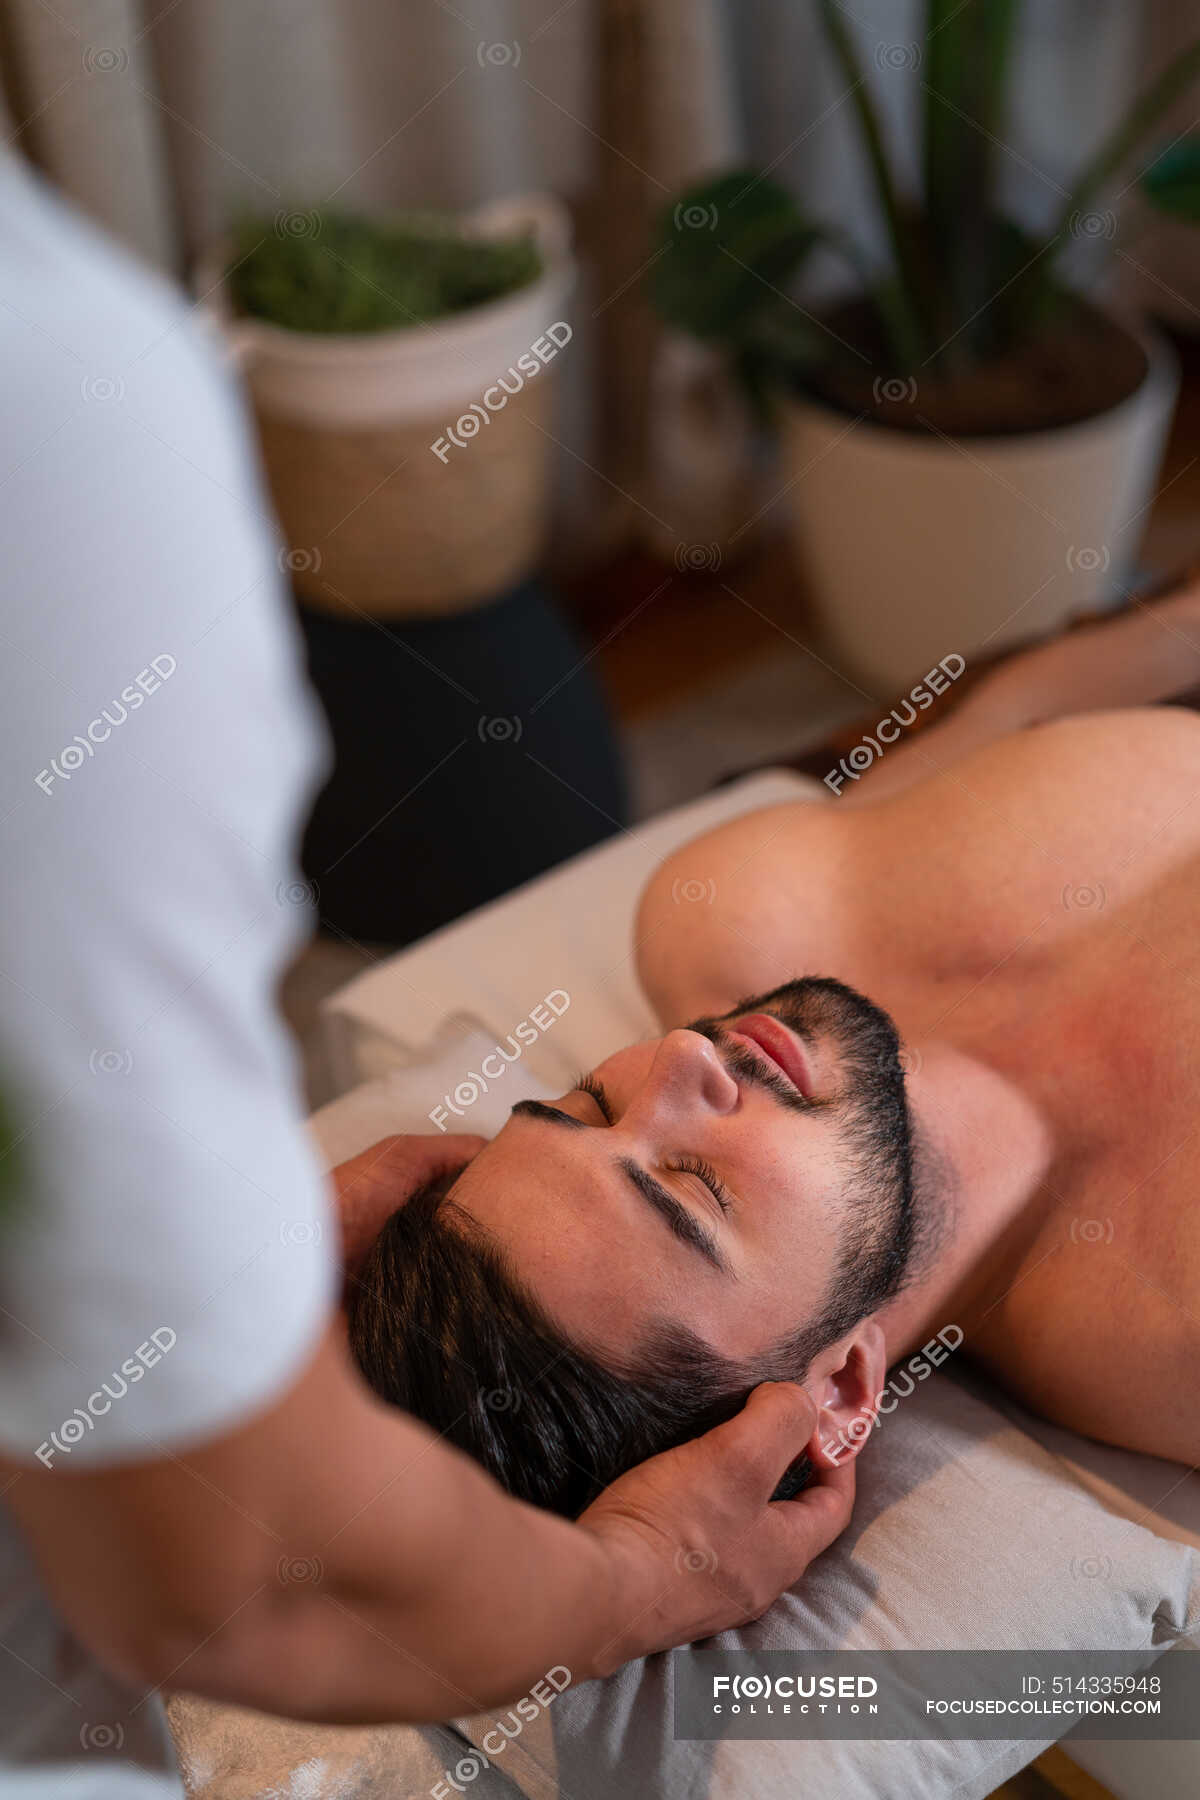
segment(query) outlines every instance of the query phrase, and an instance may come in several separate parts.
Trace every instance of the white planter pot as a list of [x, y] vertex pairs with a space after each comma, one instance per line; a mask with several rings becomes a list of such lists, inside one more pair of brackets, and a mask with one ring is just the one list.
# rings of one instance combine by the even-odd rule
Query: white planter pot
[[229, 248], [219, 244], [198, 266], [194, 283], [240, 366], [255, 413], [273, 500], [290, 549], [293, 581], [307, 598], [332, 610], [386, 616], [450, 612], [480, 603], [526, 575], [541, 553], [546, 524], [550, 440], [544, 429], [555, 361], [569, 343], [570, 327], [564, 316], [574, 274], [565, 209], [550, 196], [532, 195], [499, 202], [472, 215], [466, 225], [485, 237], [532, 229], [542, 254], [543, 272], [535, 283], [489, 303], [413, 328], [345, 336], [301, 333], [233, 314], [224, 274]]
[[1149, 361], [1144, 382], [1124, 402], [1090, 419], [1053, 430], [1003, 436], [948, 439], [861, 422], [802, 396], [781, 402], [780, 442], [788, 526], [816, 617], [837, 667], [883, 699], [896, 694], [949, 653], [986, 654], [1055, 629], [1073, 615], [1118, 598], [1136, 556], [1178, 390], [1177, 360], [1160, 333], [1135, 329]]

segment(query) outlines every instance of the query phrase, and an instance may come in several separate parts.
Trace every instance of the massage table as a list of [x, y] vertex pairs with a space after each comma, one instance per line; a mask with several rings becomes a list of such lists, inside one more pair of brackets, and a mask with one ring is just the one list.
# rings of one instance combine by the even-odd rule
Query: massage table
[[[1200, 1632], [1200, 1476], [1171, 1463], [1104, 1447], [1036, 1420], [952, 1359], [888, 1417], [860, 1459], [856, 1507], [849, 1529], [756, 1624], [715, 1640], [728, 1648], [882, 1648], [1135, 1649], [1175, 1656], [1195, 1654]], [[390, 1132], [447, 1128], [492, 1134], [517, 1098], [557, 1096], [580, 1070], [657, 1028], [636, 981], [631, 951], [634, 904], [645, 878], [672, 848], [738, 812], [791, 799], [834, 804], [819, 781], [782, 769], [745, 778], [612, 839], [356, 977], [324, 1004], [320, 1074], [328, 1099], [311, 1121], [322, 1156], [331, 1167]], [[476, 1800], [792, 1800], [980, 1800], [1052, 1741], [675, 1742], [671, 1706], [673, 1667], [684, 1651], [654, 1657], [559, 1695], [499, 1758], [485, 1753], [491, 1717], [475, 1713], [439, 1727], [353, 1730], [299, 1726], [189, 1699], [172, 1702], [172, 1719], [195, 1793], [207, 1800], [349, 1800], [455, 1791], [447, 1772]], [[1072, 1736], [1065, 1749], [1123, 1800], [1193, 1800], [1200, 1788], [1200, 1743], [1090, 1741]], [[491, 1080], [482, 1069], [490, 1049], [532, 1018], [525, 1053]], [[700, 886], [680, 894], [679, 905], [707, 904]]]

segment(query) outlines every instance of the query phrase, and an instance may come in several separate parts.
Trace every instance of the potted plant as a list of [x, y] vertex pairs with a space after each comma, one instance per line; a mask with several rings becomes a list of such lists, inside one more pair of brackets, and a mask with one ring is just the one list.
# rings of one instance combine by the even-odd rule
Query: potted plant
[[269, 485], [285, 536], [294, 584], [306, 601], [335, 612], [409, 617], [464, 610], [512, 587], [538, 562], [546, 524], [550, 440], [545, 433], [554, 362], [572, 333], [562, 314], [573, 277], [565, 213], [556, 200], [532, 195], [496, 204], [461, 220], [430, 213], [374, 220], [339, 213], [293, 210], [269, 219], [246, 217], [200, 263], [196, 284], [236, 352], [254, 409]]
[[572, 336], [564, 313], [572, 276], [565, 213], [556, 200], [539, 196], [499, 202], [462, 221], [430, 215], [375, 220], [298, 210], [267, 220], [247, 218], [200, 264], [196, 284], [232, 346], [251, 399], [312, 675], [332, 732], [336, 766], [311, 811], [302, 859], [324, 925], [351, 938], [396, 944], [412, 941], [595, 842], [624, 823], [627, 804], [619, 750], [595, 670], [537, 573], [547, 519], [550, 478], [549, 402], [559, 358]]
[[[903, 192], [855, 46], [836, 0], [816, 0], [825, 38], [846, 85], [887, 238], [888, 265], [877, 270], [841, 226], [807, 217], [784, 187], [756, 170], [727, 172], [693, 186], [665, 209], [651, 292], [670, 326], [723, 350], [778, 433], [787, 521], [821, 627], [842, 662], [881, 691], [892, 691], [947, 653], [1000, 648], [1119, 595], [1137, 543], [1134, 525], [1151, 496], [1178, 384], [1173, 355], [1157, 333], [1121, 321], [1080, 291], [1062, 265], [1077, 240], [1112, 236], [1116, 216], [1100, 209], [1109, 180], [1128, 168], [1157, 119], [1200, 73], [1200, 41], [1181, 53], [1135, 103], [1081, 170], [1050, 229], [1036, 236], [1003, 211], [998, 194], [996, 145], [1003, 137], [1008, 66], [1020, 12], [1018, 0], [927, 0], [923, 42], [904, 49], [922, 90], [919, 191]], [[1152, 203], [1177, 217], [1200, 220], [1200, 137], [1183, 137], [1147, 165], [1138, 184]], [[835, 302], [798, 307], [791, 294], [820, 246], [838, 252], [852, 272], [853, 289]]]

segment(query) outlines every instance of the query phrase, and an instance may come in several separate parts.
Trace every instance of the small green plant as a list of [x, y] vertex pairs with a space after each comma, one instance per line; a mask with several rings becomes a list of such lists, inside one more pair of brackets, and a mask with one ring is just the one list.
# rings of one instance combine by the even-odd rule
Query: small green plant
[[[888, 263], [881, 272], [870, 266], [860, 246], [838, 226], [808, 218], [782, 185], [755, 169], [727, 172], [691, 187], [664, 210], [651, 294], [666, 323], [727, 351], [750, 389], [760, 399], [778, 385], [806, 384], [834, 364], [849, 367], [857, 353], [859, 382], [865, 353], [880, 374], [955, 382], [1035, 341], [1074, 301], [1058, 270], [1063, 254], [1077, 238], [1113, 235], [1115, 215], [1094, 209], [1110, 180], [1126, 167], [1168, 106], [1200, 75], [1200, 40], [1185, 49], [1136, 101], [1079, 174], [1048, 232], [1036, 237], [1002, 211], [998, 195], [997, 146], [1005, 127], [1006, 93], [1020, 0], [926, 0], [924, 42], [906, 47], [908, 63], [922, 87], [919, 192], [902, 192], [864, 72], [837, 0], [816, 0], [825, 38], [846, 87], [888, 242]], [[843, 343], [793, 304], [788, 292], [816, 248], [838, 251], [856, 272], [859, 299], [847, 312]], [[1162, 212], [1200, 222], [1200, 133], [1184, 137], [1151, 161], [1139, 178], [1140, 189]]]
[[283, 213], [275, 220], [246, 215], [235, 221], [228, 277], [235, 306], [241, 313], [299, 332], [331, 334], [369, 333], [418, 325], [494, 300], [537, 279], [543, 264], [532, 235], [490, 238], [468, 235], [453, 218], [429, 213], [379, 222], [341, 212]]
[[8, 1096], [0, 1090], [0, 1232], [20, 1213], [26, 1195], [29, 1171], [22, 1141], [25, 1135], [18, 1128]]

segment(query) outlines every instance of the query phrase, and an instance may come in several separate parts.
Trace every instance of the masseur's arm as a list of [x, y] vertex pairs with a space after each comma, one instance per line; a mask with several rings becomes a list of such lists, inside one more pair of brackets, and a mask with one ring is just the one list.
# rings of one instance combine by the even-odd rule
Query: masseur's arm
[[439, 1720], [515, 1700], [557, 1665], [579, 1680], [606, 1674], [630, 1659], [727, 1628], [760, 1614], [845, 1527], [853, 1500], [853, 1465], [827, 1472], [795, 1502], [768, 1500], [783, 1470], [814, 1435], [815, 1411], [802, 1390], [787, 1384], [763, 1385], [730, 1423], [633, 1471], [608, 1489], [576, 1525], [512, 1500], [474, 1464], [413, 1421], [376, 1401], [350, 1365], [339, 1331], [332, 1327], [298, 1381], [275, 1407], [215, 1442], [159, 1461], [82, 1474], [25, 1468], [6, 1493], [62, 1614], [102, 1660], [141, 1683], [176, 1687], [296, 1717], [327, 1721]]
[[944, 721], [888, 751], [853, 787], [847, 786], [840, 795], [841, 804], [875, 803], [960, 760], [966, 754], [1014, 731], [1077, 713], [1137, 706], [1164, 701], [1200, 686], [1200, 580], [1191, 579], [1185, 587], [1157, 602], [1137, 603], [1114, 619], [1091, 625], [1009, 658], [979, 680]]
[[327, 1189], [304, 1133], [293, 1057], [274, 1007], [277, 983], [305, 927], [293, 844], [319, 772], [315, 716], [241, 400], [182, 302], [57, 206], [11, 164], [0, 170], [1, 463], [8, 483], [7, 563], [21, 594], [0, 662], [0, 809], [10, 881], [0, 884], [0, 1087], [23, 1151], [18, 1197], [0, 1215], [0, 1488], [62, 1617], [105, 1662], [137, 1679], [321, 1720], [439, 1719], [519, 1696], [556, 1664], [584, 1677], [759, 1613], [844, 1526], [852, 1478], [838, 1469], [795, 1503], [769, 1503], [781, 1473], [815, 1436], [812, 1404], [790, 1386], [761, 1390], [735, 1421], [616, 1483], [576, 1525], [516, 1503], [469, 1461], [372, 1396], [352, 1366], [335, 1322], [341, 1271]]

